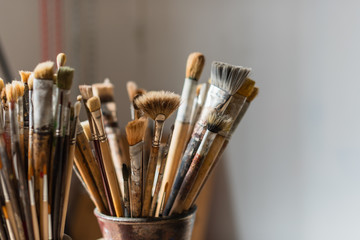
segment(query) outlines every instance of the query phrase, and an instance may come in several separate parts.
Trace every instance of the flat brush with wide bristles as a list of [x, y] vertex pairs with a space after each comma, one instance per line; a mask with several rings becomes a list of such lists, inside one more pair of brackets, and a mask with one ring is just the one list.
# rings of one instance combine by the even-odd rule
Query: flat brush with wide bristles
[[253, 86], [255, 82], [250, 79], [247, 79], [248, 84], [244, 84], [234, 96], [235, 99], [240, 99], [234, 101], [239, 101], [243, 102], [244, 97], [246, 100], [238, 109], [234, 104], [230, 103], [229, 106], [230, 108], [225, 111], [231, 113], [235, 120], [232, 123], [228, 132], [223, 132], [216, 137], [213, 144], [204, 160], [203, 165], [198, 175], [196, 180], [187, 197], [183, 203], [183, 210], [188, 210], [192, 207], [206, 182], [211, 173], [215, 167], [226, 147], [228, 143], [233, 131], [236, 129], [245, 113], [250, 103], [256, 96], [258, 91], [256, 87]]
[[101, 104], [100, 99], [96, 96], [95, 96], [87, 100], [87, 106], [90, 111], [98, 132], [99, 132], [98, 138], [99, 140], [102, 158], [108, 182], [112, 200], [115, 210], [117, 218], [123, 216], [122, 202], [122, 198], [114, 166], [112, 161], [111, 152], [108, 140], [105, 132], [103, 118], [101, 111]]
[[135, 104], [139, 109], [143, 111], [145, 115], [155, 121], [155, 125], [154, 136], [152, 141], [152, 145], [149, 159], [146, 177], [144, 196], [143, 204], [142, 209], [142, 216], [145, 217], [149, 216], [150, 207], [151, 205], [152, 191], [155, 172], [160, 142], [161, 140], [164, 123], [167, 118], [175, 111], [176, 111], [180, 104], [180, 96], [174, 93], [162, 91], [152, 91], [154, 92], [149, 92], [135, 99]]
[[126, 131], [127, 140], [129, 145], [130, 159], [131, 170], [130, 189], [130, 205], [131, 217], [141, 217], [142, 204], [143, 182], [143, 151], [144, 141], [143, 141], [148, 122], [146, 117], [142, 117], [142, 118], [134, 120], [128, 123], [125, 129]]
[[[45, 163], [48, 167], [48, 163], [50, 158], [52, 134], [53, 119], [52, 110], [52, 99], [53, 77], [54, 73], [53, 72], [54, 63], [49, 61], [38, 64], [34, 70], [33, 91], [32, 98], [33, 106], [37, 106], [33, 110], [34, 129], [33, 136], [33, 158], [34, 164], [35, 186], [35, 196], [38, 215], [39, 214], [40, 204], [40, 188], [39, 184], [40, 178], [40, 174]], [[45, 153], [45, 157], [40, 158], [41, 153]]]
[[[186, 145], [187, 141], [187, 137], [190, 125], [191, 115], [193, 104], [196, 94], [196, 90], [197, 84], [203, 69], [205, 61], [204, 55], [198, 52], [194, 52], [189, 55], [187, 60], [186, 69], [186, 74], [181, 97], [182, 101], [181, 105], [179, 107], [174, 127], [173, 137], [168, 154], [168, 158], [163, 179], [162, 186], [160, 190], [160, 197], [164, 191], [168, 193], [170, 189], [164, 189], [165, 185], [172, 186], [178, 165], [181, 158], [182, 153]], [[167, 193], [164, 200], [167, 201], [169, 195]], [[158, 211], [160, 207], [159, 205]]]
[[228, 131], [232, 120], [228, 115], [224, 115], [218, 112], [214, 112], [209, 115], [207, 123], [207, 129], [200, 145], [187, 173], [186, 174], [182, 184], [176, 197], [174, 203], [170, 212], [170, 215], [174, 214], [178, 214], [182, 213], [183, 209], [183, 202], [188, 195], [191, 188], [194, 183], [202, 165], [204, 159], [213, 143], [215, 138], [220, 131]]
[[18, 92], [15, 84], [8, 83], [6, 86], [6, 92], [7, 98], [9, 102], [10, 123], [11, 133], [11, 144], [13, 152], [13, 161], [18, 190], [19, 191], [20, 203], [22, 208], [22, 212], [24, 216], [25, 223], [27, 234], [30, 239], [34, 239], [33, 229], [32, 222], [32, 217], [30, 209], [29, 193], [28, 189], [27, 180], [25, 173], [24, 164], [21, 151], [18, 124], [16, 112], [16, 104], [18, 97]]
[[198, 148], [205, 133], [208, 116], [214, 111], [218, 111], [221, 112], [225, 110], [232, 96], [240, 87], [251, 70], [240, 66], [235, 66], [220, 62], [213, 62], [211, 69], [211, 85], [209, 91], [208, 91], [206, 100], [200, 116], [195, 126], [190, 140], [185, 150], [173, 184], [169, 193], [169, 197], [166, 203], [164, 210], [163, 215], [167, 216], [171, 209], [183, 180], [190, 166], [192, 160]]

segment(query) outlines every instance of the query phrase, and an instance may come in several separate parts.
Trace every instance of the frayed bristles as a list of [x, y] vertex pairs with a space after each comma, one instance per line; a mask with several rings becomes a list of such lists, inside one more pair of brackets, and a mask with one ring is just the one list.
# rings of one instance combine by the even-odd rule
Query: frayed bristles
[[254, 88], [250, 95], [246, 100], [246, 101], [251, 102], [255, 99], [258, 94], [259, 90], [259, 89], [258, 87], [254, 87]]
[[14, 80], [13, 82], [12, 80], [13, 91], [17, 92], [16, 93], [16, 97], [18, 98], [23, 96], [24, 94], [25, 88], [24, 83], [23, 83], [19, 81]]
[[99, 97], [101, 101], [102, 102], [106, 102], [113, 101], [114, 99], [114, 86], [110, 81], [108, 78], [104, 80], [104, 83], [97, 83], [92, 85], [94, 95]]
[[126, 130], [126, 134], [127, 140], [130, 146], [134, 145], [142, 141], [144, 137], [147, 127], [147, 122], [148, 124], [147, 118], [143, 117], [140, 118], [135, 120], [134, 120], [128, 123], [125, 129]]
[[231, 124], [232, 120], [228, 115], [225, 115], [220, 112], [215, 111], [211, 113], [208, 118], [207, 129], [212, 132], [214, 133], [218, 133], [220, 131], [229, 131], [230, 129]]
[[154, 120], [157, 116], [161, 114], [165, 116], [165, 119], [169, 117], [180, 105], [180, 96], [174, 93], [166, 91], [153, 91], [145, 94], [135, 99], [134, 102], [137, 108], [144, 112], [145, 116], [146, 115]]
[[17, 100], [17, 92], [14, 87], [11, 83], [7, 83], [5, 87], [6, 95], [7, 100], [12, 102]]
[[4, 86], [4, 81], [1, 77], [0, 80], [0, 92], [3, 90], [5, 85]]
[[189, 78], [195, 80], [199, 80], [200, 77], [204, 66], [205, 60], [205, 58], [203, 54], [198, 52], [193, 52], [195, 53], [192, 53], [188, 56], [186, 68], [186, 78]]
[[57, 79], [56, 83], [58, 88], [66, 90], [70, 90], [70, 87], [71, 89], [74, 73], [74, 69], [70, 67], [64, 66], [58, 69], [57, 75]]
[[53, 76], [54, 72], [53, 67], [54, 69], [54, 63], [51, 61], [47, 61], [45, 62], [39, 63], [34, 70], [34, 77], [37, 79], [45, 80], [49, 80], [53, 81]]
[[86, 104], [90, 112], [94, 112], [95, 111], [100, 110], [101, 106], [101, 102], [99, 98], [100, 97], [94, 96], [89, 99], [88, 99]]
[[65, 65], [66, 63], [66, 55], [63, 53], [59, 53], [57, 56], [56, 60], [57, 64], [57, 68], [59, 68]]
[[33, 90], [33, 84], [34, 78], [34, 74], [33, 73], [29, 76], [28, 81], [28, 86], [29, 90]]
[[249, 95], [251, 94], [253, 90], [255, 85], [255, 81], [251, 80], [253, 79], [247, 78], [245, 80], [238, 91], [236, 92], [239, 94], [245, 97], [251, 96]]
[[92, 138], [92, 135], [88, 119], [87, 121], [85, 121], [81, 122], [81, 125], [85, 134], [85, 135], [89, 142]]
[[135, 99], [134, 98], [137, 94], [137, 88], [138, 90], [136, 83], [132, 81], [128, 81], [126, 85], [127, 90], [130, 102], [131, 102]]
[[212, 63], [211, 72], [211, 84], [212, 84], [221, 89], [227, 92], [231, 95], [238, 91], [238, 90], [249, 73], [250, 73], [251, 69], [240, 66], [236, 66], [225, 63], [219, 62], [214, 62]]
[[29, 71], [19, 71], [19, 75], [21, 76], [21, 80], [23, 83], [27, 83], [28, 81], [29, 76], [33, 73]]
[[84, 101], [86, 101], [90, 98], [94, 96], [93, 95], [92, 86], [88, 85], [79, 85], [79, 89], [81, 94]]

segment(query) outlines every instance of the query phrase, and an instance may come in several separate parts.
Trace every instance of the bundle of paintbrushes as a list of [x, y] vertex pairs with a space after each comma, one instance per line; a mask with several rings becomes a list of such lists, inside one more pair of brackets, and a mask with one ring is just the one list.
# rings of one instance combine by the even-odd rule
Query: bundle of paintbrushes
[[63, 239], [66, 214], [68, 202], [78, 122], [81, 103], [78, 101], [72, 106], [69, 100], [70, 90], [73, 79], [74, 69], [64, 66], [66, 60], [64, 54], [59, 54], [57, 61], [57, 71], [54, 70], [54, 63], [50, 61], [38, 64], [33, 72], [20, 71], [21, 81], [13, 81], [4, 85], [4, 81], [0, 78], [0, 87], [2, 103], [0, 109], [0, 170], [1, 192], [0, 201], [2, 208], [0, 220], [0, 239]]
[[[122, 136], [116, 116], [116, 106], [114, 98], [114, 87], [107, 78], [103, 83], [79, 86], [88, 119], [78, 127], [75, 154], [75, 171], [84, 185], [98, 210], [103, 214], [120, 217], [158, 217], [179, 214], [189, 210], [194, 204], [208, 177], [218, 162], [232, 135], [258, 91], [253, 81], [247, 77], [251, 69], [219, 62], [212, 62], [210, 82], [200, 84], [198, 83], [205, 61], [204, 56], [200, 53], [193, 53], [189, 55], [186, 67], [186, 75], [181, 96], [167, 91], [146, 91], [137, 87], [134, 82], [128, 82], [127, 86], [130, 102], [131, 121], [125, 127], [126, 139]], [[166, 120], [177, 110], [176, 120], [167, 138], [162, 136]]]

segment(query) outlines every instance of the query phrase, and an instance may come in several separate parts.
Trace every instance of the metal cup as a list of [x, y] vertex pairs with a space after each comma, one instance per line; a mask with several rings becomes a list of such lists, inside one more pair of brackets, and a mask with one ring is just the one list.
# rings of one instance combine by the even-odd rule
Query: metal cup
[[94, 211], [95, 216], [96, 216], [104, 239], [107, 240], [109, 239], [116, 240], [190, 240], [191, 238], [196, 212], [196, 207], [194, 207], [184, 214], [171, 217], [155, 218], [128, 218], [107, 216], [101, 213], [96, 209]]

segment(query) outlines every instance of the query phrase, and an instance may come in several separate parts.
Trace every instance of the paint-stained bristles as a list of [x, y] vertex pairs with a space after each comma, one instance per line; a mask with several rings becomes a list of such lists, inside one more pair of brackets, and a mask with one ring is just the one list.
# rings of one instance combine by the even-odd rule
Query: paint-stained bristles
[[214, 62], [212, 63], [211, 72], [211, 84], [212, 84], [221, 89], [227, 92], [232, 95], [238, 90], [249, 73], [250, 73], [251, 69], [246, 67], [230, 65], [230, 64], [219, 62]]
[[93, 97], [93, 93], [92, 86], [88, 85], [80, 85], [79, 88], [81, 94], [84, 101], [86, 101], [90, 98]]
[[247, 78], [246, 78], [244, 82], [241, 86], [239, 90], [238, 89], [237, 93], [245, 97], [249, 97], [253, 90], [255, 85], [255, 81], [251, 80], [253, 79]]
[[17, 91], [16, 91], [11, 83], [7, 83], [5, 87], [6, 95], [7, 100], [13, 102], [11, 101], [16, 101], [17, 99]]
[[247, 99], [248, 102], [252, 102], [256, 97], [258, 95], [259, 89], [258, 87], [254, 87], [254, 88], [250, 95]]
[[27, 83], [28, 81], [28, 79], [32, 72], [28, 71], [19, 71], [19, 75], [21, 76], [21, 80], [23, 83]]
[[231, 126], [232, 120], [229, 116], [216, 111], [215, 111], [211, 113], [208, 118], [207, 129], [212, 132], [214, 133], [218, 133], [220, 131], [229, 131]]
[[162, 114], [167, 118], [179, 107], [180, 103], [180, 96], [174, 93], [166, 91], [153, 91], [145, 94], [135, 99], [134, 103], [136, 107], [143, 111], [146, 115], [154, 120], [158, 116], [156, 115]]
[[204, 66], [205, 60], [205, 58], [203, 54], [198, 52], [195, 52], [190, 54], [187, 60], [186, 71], [186, 78], [189, 78], [195, 80], [199, 80], [200, 77]]
[[13, 91], [17, 92], [16, 93], [16, 97], [18, 98], [23, 96], [24, 94], [25, 87], [23, 83], [19, 81], [14, 80], [13, 82], [12, 80]]
[[53, 80], [54, 72], [54, 63], [51, 61], [47, 61], [45, 62], [39, 63], [34, 70], [34, 76], [36, 79], [47, 80]]
[[95, 111], [100, 110], [101, 106], [101, 103], [99, 97], [95, 96], [94, 96], [89, 99], [88, 100], [86, 104], [90, 112], [94, 112]]
[[141, 118], [134, 120], [128, 123], [125, 130], [126, 130], [126, 134], [129, 145], [132, 146], [142, 141], [144, 137], [147, 126], [148, 121], [147, 120], [145, 117], [141, 117]]

